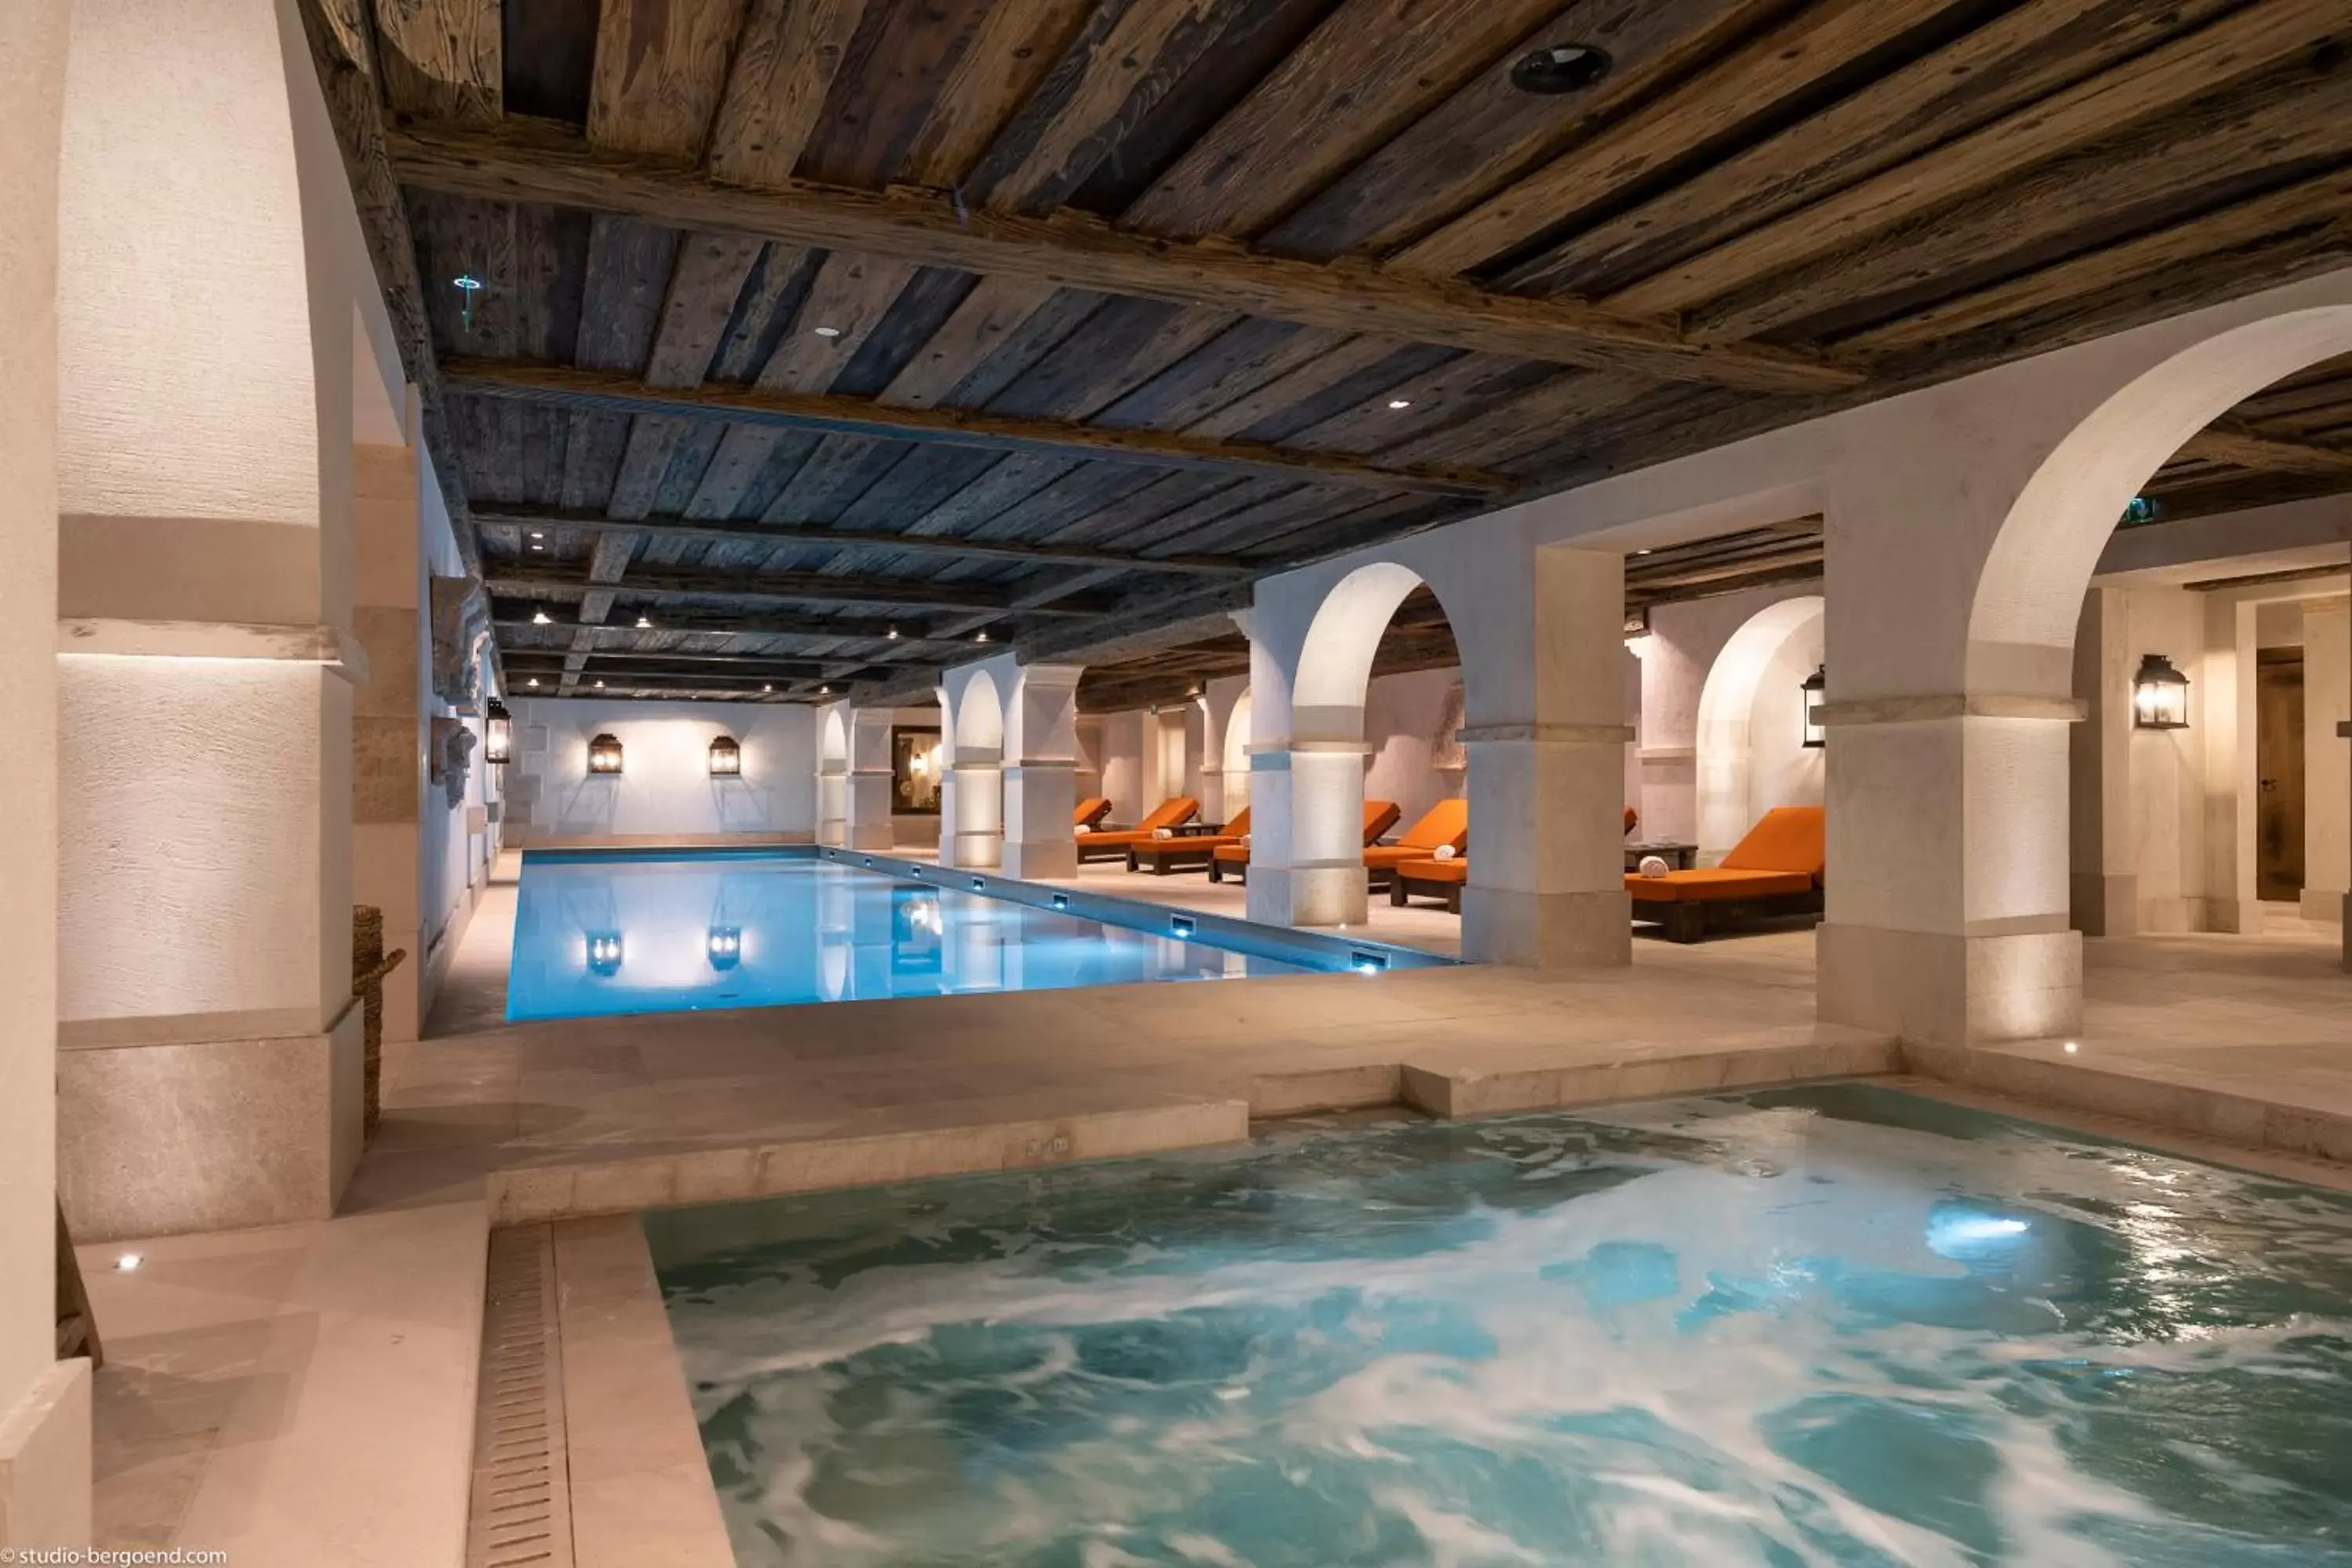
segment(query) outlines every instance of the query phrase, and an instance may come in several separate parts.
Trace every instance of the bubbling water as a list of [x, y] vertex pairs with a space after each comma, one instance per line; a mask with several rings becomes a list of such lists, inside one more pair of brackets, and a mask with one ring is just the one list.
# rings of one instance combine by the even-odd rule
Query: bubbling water
[[1096, 1565], [1889, 1564], [2352, 1563], [2352, 1207], [2331, 1194], [2012, 1122], [1869, 1086], [1827, 1087], [1568, 1114], [1273, 1136], [1250, 1148], [652, 1215], [647, 1227], [739, 1560], [745, 1563]]

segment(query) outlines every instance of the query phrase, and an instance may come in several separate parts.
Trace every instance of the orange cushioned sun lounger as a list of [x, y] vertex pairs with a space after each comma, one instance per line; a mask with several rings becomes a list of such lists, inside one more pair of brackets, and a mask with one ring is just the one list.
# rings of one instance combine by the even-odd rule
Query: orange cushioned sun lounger
[[[1247, 843], [1236, 842], [1221, 845], [1213, 851], [1209, 864], [1211, 881], [1221, 881], [1229, 875], [1244, 881], [1250, 857]], [[1368, 846], [1391, 828], [1401, 816], [1401, 810], [1392, 801], [1367, 800], [1364, 805], [1363, 842]]]
[[1424, 858], [1401, 862], [1392, 868], [1390, 889], [1391, 905], [1403, 908], [1411, 896], [1440, 899], [1450, 912], [1460, 914], [1463, 889], [1466, 884], [1468, 861], [1465, 856], [1449, 859]]
[[1178, 870], [1207, 868], [1217, 847], [1239, 844], [1249, 832], [1249, 810], [1245, 806], [1219, 833], [1139, 841], [1128, 849], [1128, 870], [1147, 870], [1160, 876]]
[[1467, 800], [1455, 796], [1438, 803], [1391, 845], [1373, 845], [1365, 849], [1365, 860], [1372, 887], [1387, 887], [1392, 868], [1406, 861], [1431, 858], [1438, 847], [1450, 845], [1458, 854], [1466, 849], [1468, 835]]
[[1819, 913], [1822, 908], [1822, 882], [1825, 870], [1825, 822], [1821, 807], [1780, 807], [1770, 810], [1716, 868], [1673, 871], [1658, 878], [1630, 874], [1623, 880], [1637, 920], [1661, 922], [1669, 940], [1694, 942], [1706, 934], [1707, 928], [1740, 915]]
[[1151, 840], [1156, 830], [1182, 825], [1198, 814], [1199, 802], [1192, 797], [1174, 797], [1160, 804], [1132, 829], [1089, 833], [1076, 836], [1079, 861], [1104, 858], [1125, 858], [1129, 848], [1137, 843]]
[[1089, 797], [1076, 803], [1074, 814], [1074, 827], [1097, 828], [1112, 809], [1112, 803], [1106, 797]]

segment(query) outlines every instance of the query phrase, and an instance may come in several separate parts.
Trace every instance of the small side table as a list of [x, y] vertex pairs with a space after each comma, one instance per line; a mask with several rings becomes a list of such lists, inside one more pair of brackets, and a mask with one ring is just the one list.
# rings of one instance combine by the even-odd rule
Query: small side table
[[1644, 858], [1654, 855], [1666, 859], [1671, 869], [1687, 869], [1694, 868], [1697, 846], [1691, 843], [1629, 843], [1624, 846], [1624, 868], [1628, 873], [1638, 870], [1640, 863]]

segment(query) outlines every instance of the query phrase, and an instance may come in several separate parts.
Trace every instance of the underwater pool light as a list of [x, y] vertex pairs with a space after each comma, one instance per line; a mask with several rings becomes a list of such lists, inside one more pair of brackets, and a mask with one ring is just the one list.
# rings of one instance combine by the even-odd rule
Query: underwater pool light
[[1388, 966], [1388, 961], [1385, 955], [1360, 949], [1350, 952], [1350, 967], [1359, 973], [1375, 974], [1384, 973]]
[[1192, 917], [1180, 915], [1171, 917], [1171, 929], [1173, 934], [1180, 938], [1191, 938], [1196, 931], [1196, 922]]

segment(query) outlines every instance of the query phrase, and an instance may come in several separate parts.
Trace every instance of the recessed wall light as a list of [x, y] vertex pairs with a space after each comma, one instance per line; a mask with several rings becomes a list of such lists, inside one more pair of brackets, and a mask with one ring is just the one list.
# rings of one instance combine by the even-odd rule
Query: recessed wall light
[[1408, 409], [1412, 406], [1411, 399], [1392, 398], [1388, 401], [1387, 407], [1394, 412]]
[[530, 538], [535, 541], [543, 539], [544, 535], [542, 531], [534, 531], [530, 533]]
[[1510, 73], [1512, 84], [1520, 90], [1536, 95], [1549, 96], [1569, 94], [1592, 88], [1610, 74], [1613, 62], [1607, 51], [1592, 45], [1563, 43], [1538, 49], [1516, 61]]
[[530, 550], [534, 552], [542, 552], [546, 550], [544, 544], [535, 543], [530, 546]]
[[821, 325], [814, 329], [814, 334], [828, 339], [839, 338], [842, 334], [842, 328], [827, 325]]

